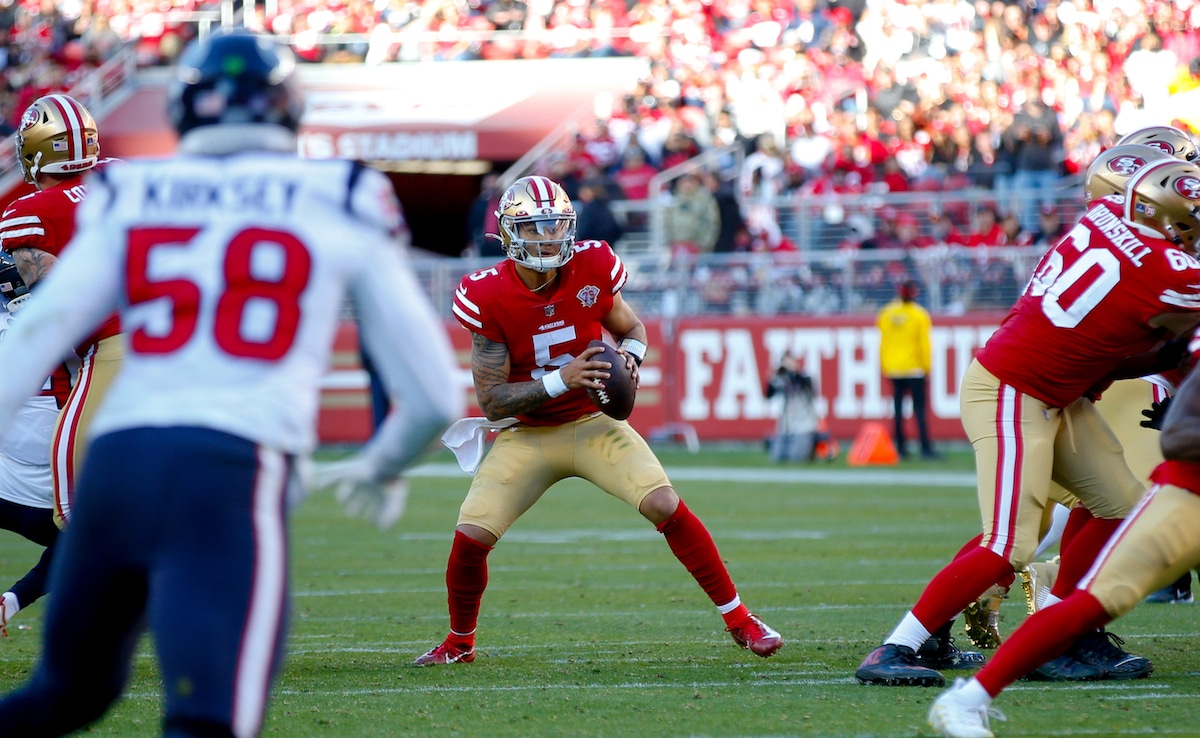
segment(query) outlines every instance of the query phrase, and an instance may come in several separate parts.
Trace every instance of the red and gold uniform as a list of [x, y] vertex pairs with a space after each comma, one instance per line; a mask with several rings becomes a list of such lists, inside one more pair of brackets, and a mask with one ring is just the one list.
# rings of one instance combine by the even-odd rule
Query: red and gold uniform
[[[458, 523], [480, 526], [498, 538], [555, 482], [574, 476], [585, 479], [636, 508], [651, 491], [671, 484], [664, 470], [644, 439], [625, 422], [600, 414], [584, 390], [573, 390], [543, 403], [532, 413], [518, 417], [520, 423], [501, 432], [479, 468], [460, 511]], [[585, 240], [576, 245], [574, 257], [559, 269], [558, 279], [542, 291], [531, 291], [521, 280], [511, 259], [464, 277], [455, 295], [453, 311], [465, 328], [509, 348], [511, 382], [533, 381], [566, 364], [585, 350], [591, 340], [602, 338], [601, 321], [613, 307], [613, 298], [628, 279], [625, 267], [606, 242]]]
[[1020, 568], [1033, 552], [1052, 474], [1099, 518], [1123, 519], [1143, 492], [1143, 484], [1127, 466], [1118, 439], [1085, 393], [1118, 365], [1124, 357], [1151, 349], [1168, 335], [1152, 323], [1161, 315], [1200, 311], [1200, 263], [1169, 242], [1130, 228], [1120, 216], [1120, 206], [1103, 200], [1092, 207], [1065, 239], [1043, 257], [1028, 287], [1001, 326], [980, 352], [964, 377], [961, 396], [963, 425], [975, 448], [979, 480], [978, 491], [985, 531], [984, 547]]
[[[52, 465], [55, 493], [56, 520], [64, 524], [69, 515], [75, 479], [86, 445], [86, 431], [92, 415], [120, 366], [119, 322], [115, 313], [76, 350], [79, 358], [79, 369], [73, 386], [60, 398], [61, 412], [54, 437]], [[20, 198], [11, 203], [0, 218], [0, 247], [9, 252], [25, 248], [36, 249], [56, 257], [60, 256], [74, 234], [76, 209], [88, 194], [81, 175]], [[103, 166], [108, 160], [102, 160], [97, 166]], [[61, 383], [63, 375], [55, 373]]]

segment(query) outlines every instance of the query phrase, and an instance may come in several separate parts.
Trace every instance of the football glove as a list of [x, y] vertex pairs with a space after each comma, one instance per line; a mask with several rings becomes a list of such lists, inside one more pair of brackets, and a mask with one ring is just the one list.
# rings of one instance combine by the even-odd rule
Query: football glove
[[374, 523], [379, 530], [386, 530], [394, 525], [404, 513], [409, 492], [408, 481], [402, 477], [386, 480], [375, 479], [366, 461], [357, 455], [346, 460], [315, 464], [312, 477], [312, 483], [314, 490], [334, 486], [335, 496], [348, 516], [364, 518]]
[[26, 293], [13, 298], [7, 302], [6, 309], [10, 314], [14, 314], [27, 305], [28, 301], [32, 294], [33, 293]]
[[1150, 408], [1143, 409], [1141, 413], [1146, 419], [1139, 423], [1143, 427], [1161, 431], [1163, 423], [1171, 401], [1171, 397], [1168, 397], [1161, 401], [1154, 401]]

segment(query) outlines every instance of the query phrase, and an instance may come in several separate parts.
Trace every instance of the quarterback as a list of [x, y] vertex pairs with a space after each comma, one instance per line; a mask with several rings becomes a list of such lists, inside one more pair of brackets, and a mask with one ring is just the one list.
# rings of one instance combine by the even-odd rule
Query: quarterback
[[760, 656], [769, 657], [783, 645], [782, 638], [744, 606], [707, 529], [680, 499], [647, 442], [627, 423], [597, 412], [585, 389], [601, 387], [611, 364], [593, 359], [602, 349], [587, 347], [606, 330], [614, 337], [634, 377], [647, 349], [645, 326], [619, 293], [627, 278], [625, 267], [607, 243], [600, 241], [575, 242], [576, 212], [560, 184], [539, 175], [520, 179], [503, 194], [496, 213], [506, 260], [463, 278], [454, 297], [453, 312], [473, 337], [471, 364], [477, 396], [489, 422], [506, 426], [477, 471], [461, 508], [446, 573], [451, 631], [443, 642], [416, 659], [418, 666], [470, 662], [475, 658], [475, 632], [481, 600], [488, 581], [487, 555], [511, 525], [556, 482], [571, 477], [583, 478], [636, 509], [662, 533], [673, 553], [694, 577], [722, 615], [734, 642]]
[[918, 664], [915, 652], [929, 636], [1000, 579], [1027, 565], [1035, 549], [1052, 476], [1086, 506], [1094, 518], [1074, 539], [1071, 553], [1088, 562], [1096, 555], [1145, 490], [1126, 464], [1120, 443], [1087, 395], [1110, 377], [1122, 371], [1126, 357], [1151, 351], [1171, 336], [1186, 335], [1200, 320], [1200, 264], [1193, 255], [1200, 235], [1200, 166], [1169, 158], [1145, 166], [1130, 179], [1123, 198], [1103, 198], [1092, 206], [1067, 235], [1041, 259], [1024, 293], [966, 371], [960, 392], [964, 427], [974, 447], [984, 536], [979, 547], [943, 567], [890, 636], [862, 662], [855, 676], [867, 684], [930, 686], [945, 683], [940, 672]]
[[[169, 116], [180, 136], [179, 153], [168, 159], [113, 164], [92, 177], [72, 244], [0, 345], [6, 381], [0, 388], [0, 428], [7, 423], [53, 362], [119, 306], [127, 352], [107, 397], [93, 419], [76, 508], [54, 556], [42, 654], [27, 684], [0, 699], [0, 726], [6, 736], [60, 736], [98, 720], [124, 689], [142, 630], [151, 630], [163, 683], [163, 734], [171, 737], [258, 736], [284, 644], [288, 590], [287, 502], [299, 492], [301, 459], [313, 450], [321, 378], [326, 370], [344, 296], [352, 299], [364, 337], [393, 398], [394, 411], [336, 481], [349, 508], [374, 514], [406, 468], [462, 409], [461, 397], [443, 381], [455, 369], [449, 342], [408, 263], [394, 190], [383, 174], [343, 160], [301, 161], [295, 154], [300, 111], [291, 51], [268, 37], [232, 30], [213, 33], [185, 49], [168, 92]], [[253, 190], [253, 206], [230, 207], [224, 195]]]
[[[26, 182], [38, 190], [11, 203], [0, 218], [0, 247], [13, 255], [23, 281], [34, 290], [60, 257], [75, 231], [76, 211], [88, 195], [83, 175], [102, 169], [110, 160], [100, 160], [100, 139], [94, 119], [86, 108], [68, 95], [54, 94], [39, 98], [24, 113], [16, 136], [18, 160]], [[120, 365], [119, 321], [114, 313], [66, 357], [79, 366], [73, 379], [61, 370], [54, 373], [62, 400], [61, 411], [53, 442], [52, 455], [56, 522], [63, 527], [70, 515], [76, 472], [82, 461], [87, 428]], [[20, 301], [34, 299], [32, 292]]]

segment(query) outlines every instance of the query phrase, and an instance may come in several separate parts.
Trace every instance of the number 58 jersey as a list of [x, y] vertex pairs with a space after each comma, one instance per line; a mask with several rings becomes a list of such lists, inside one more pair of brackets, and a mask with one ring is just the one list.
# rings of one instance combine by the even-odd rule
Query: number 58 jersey
[[305, 161], [284, 153], [248, 151], [227, 156], [180, 156], [167, 160], [117, 163], [88, 180], [89, 197], [80, 208], [77, 234], [36, 300], [71, 305], [54, 330], [84, 336], [92, 318], [119, 307], [126, 349], [123, 365], [91, 427], [92, 435], [129, 427], [198, 426], [225, 431], [286, 452], [303, 453], [314, 447], [320, 380], [326, 371], [344, 294], [354, 298], [369, 346], [381, 363], [417, 371], [401, 354], [406, 342], [447, 341], [403, 253], [403, 220], [390, 183], [380, 173], [346, 161]]
[[1083, 395], [1128, 356], [1148, 351], [1171, 334], [1156, 325], [1172, 314], [1175, 324], [1200, 322], [1200, 262], [1170, 243], [1120, 218], [1120, 206], [1103, 199], [1097, 202], [1062, 240], [1041, 259], [1027, 287], [1003, 323], [976, 356], [980, 363], [1001, 381], [1054, 407], [1064, 407]]

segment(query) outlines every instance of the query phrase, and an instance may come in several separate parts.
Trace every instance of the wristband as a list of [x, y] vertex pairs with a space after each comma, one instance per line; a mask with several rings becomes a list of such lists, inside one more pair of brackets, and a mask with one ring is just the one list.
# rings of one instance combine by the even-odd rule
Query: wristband
[[544, 375], [541, 380], [546, 391], [550, 398], [554, 398], [565, 394], [568, 390], [568, 388], [562, 379], [560, 368]]
[[647, 349], [647, 344], [635, 339], [627, 338], [621, 341], [619, 345], [627, 354], [633, 356], [638, 366], [642, 365]]

